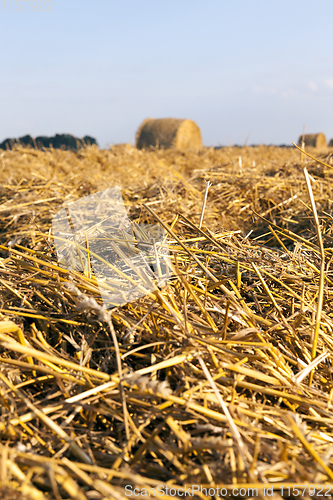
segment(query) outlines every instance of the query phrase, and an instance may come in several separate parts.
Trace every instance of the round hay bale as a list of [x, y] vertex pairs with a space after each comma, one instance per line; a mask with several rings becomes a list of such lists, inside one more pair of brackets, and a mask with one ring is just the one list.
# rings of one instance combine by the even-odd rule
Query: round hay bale
[[[322, 148], [327, 146], [326, 139], [325, 135], [322, 133], [319, 133], [315, 134], [308, 134], [304, 135], [304, 142], [305, 146], [309, 146], [317, 148]], [[299, 138], [298, 144], [301, 146], [303, 141], [303, 137], [302, 134]]]
[[329, 147], [333, 147], [333, 139], [331, 139], [328, 144]]
[[173, 148], [181, 151], [194, 150], [200, 150], [202, 147], [202, 142], [200, 130], [194, 121], [185, 119], [176, 119], [172, 118], [156, 119], [149, 118], [144, 120], [138, 130], [136, 137], [136, 147], [140, 149], [152, 147], [161, 148]]

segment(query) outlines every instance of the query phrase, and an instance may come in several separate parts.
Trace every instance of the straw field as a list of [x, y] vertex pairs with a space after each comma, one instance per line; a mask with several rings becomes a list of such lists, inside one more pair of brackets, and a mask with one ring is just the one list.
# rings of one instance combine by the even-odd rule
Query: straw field
[[[44, 151], [21, 147], [0, 153], [0, 400], [0, 499], [123, 499], [137, 496], [173, 498], [192, 490], [194, 498], [239, 497], [239, 487], [243, 498], [264, 498], [270, 490], [275, 498], [296, 496], [295, 487], [300, 483], [303, 498], [328, 497], [333, 479], [333, 378], [332, 374], [333, 334], [333, 241], [332, 226], [333, 180], [330, 148], [320, 152], [323, 165], [292, 148], [258, 147], [203, 149], [199, 153], [157, 149], [139, 150], [123, 144], [103, 151], [92, 145], [76, 152], [48, 149]], [[58, 264], [52, 233], [52, 217], [70, 202], [114, 186], [120, 186], [130, 218], [139, 223], [161, 224], [167, 232], [172, 272], [169, 282], [135, 301], [107, 311], [93, 288], [91, 273], [66, 270]]]

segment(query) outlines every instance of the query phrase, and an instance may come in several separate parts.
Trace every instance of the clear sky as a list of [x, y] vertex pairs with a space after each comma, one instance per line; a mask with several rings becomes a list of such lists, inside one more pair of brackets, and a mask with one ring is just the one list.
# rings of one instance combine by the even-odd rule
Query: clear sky
[[101, 147], [120, 142], [134, 142], [136, 129], [145, 117], [172, 117], [194, 119], [200, 127], [205, 145], [222, 145], [252, 143], [289, 144], [297, 139], [305, 124], [306, 132], [324, 132], [328, 140], [333, 137], [333, 0], [55, 0], [0, 0], [0, 40], [1, 46], [0, 73], [0, 142], [6, 138], [30, 134], [34, 136], [68, 132], [78, 136], [89, 135], [96, 137]]

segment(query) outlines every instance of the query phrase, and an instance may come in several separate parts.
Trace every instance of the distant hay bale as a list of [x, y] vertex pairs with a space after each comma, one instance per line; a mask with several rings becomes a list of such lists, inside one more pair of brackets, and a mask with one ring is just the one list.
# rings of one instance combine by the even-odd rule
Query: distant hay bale
[[[322, 148], [327, 146], [326, 139], [325, 135], [322, 133], [318, 133], [316, 134], [308, 134], [304, 135], [304, 145], [307, 146], [318, 148]], [[303, 135], [302, 134], [299, 138], [298, 143], [301, 147], [303, 140]]]
[[328, 145], [329, 147], [333, 147], [333, 138], [329, 141]]
[[163, 148], [173, 148], [180, 151], [195, 150], [197, 151], [202, 149], [202, 144], [201, 133], [199, 128], [194, 121], [185, 119], [163, 118], [165, 119], [153, 119], [149, 118], [144, 120], [138, 130], [136, 137], [136, 147], [140, 149], [152, 147]]

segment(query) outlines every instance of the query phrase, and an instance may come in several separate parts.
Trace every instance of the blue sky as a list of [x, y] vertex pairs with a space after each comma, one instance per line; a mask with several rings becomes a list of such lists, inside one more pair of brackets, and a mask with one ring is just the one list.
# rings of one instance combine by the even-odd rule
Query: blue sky
[[[0, 68], [0, 140], [29, 133], [34, 136], [68, 132], [78, 136], [89, 135], [95, 136], [101, 147], [120, 142], [134, 142], [136, 129], [145, 117], [173, 117], [194, 119], [200, 127], [205, 145], [231, 144], [258, 143], [289, 144], [297, 139], [305, 124], [307, 133], [323, 131], [329, 141], [333, 136], [333, 4], [332, 0], [200, 0], [97, 0], [34, 0], [24, 1], [16, 0], [0, 0], [0, 41], [2, 49]], [[45, 11], [52, 2], [51, 11]]]

